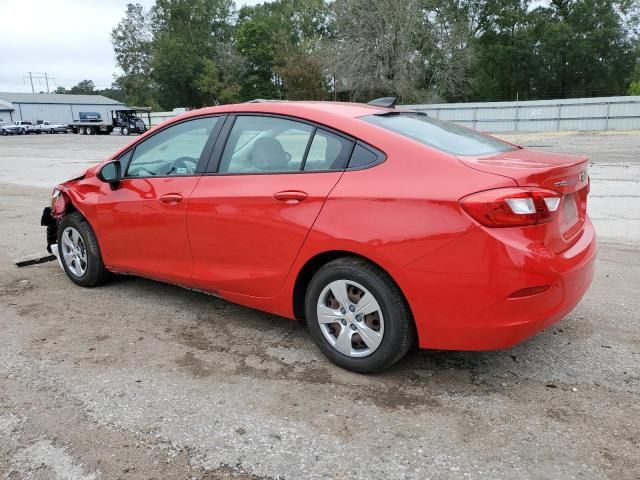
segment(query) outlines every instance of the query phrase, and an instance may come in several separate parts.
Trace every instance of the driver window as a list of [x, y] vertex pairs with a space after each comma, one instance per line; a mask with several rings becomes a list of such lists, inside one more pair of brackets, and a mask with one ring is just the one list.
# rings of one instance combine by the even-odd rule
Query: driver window
[[194, 174], [202, 152], [219, 117], [205, 117], [183, 122], [170, 127], [150, 137], [136, 146], [126, 174], [127, 177], [178, 176], [190, 175]]
[[293, 171], [300, 171], [309, 141], [314, 131], [314, 127], [304, 123], [275, 117], [242, 115], [237, 118], [230, 133], [222, 156], [219, 173], [271, 173]]

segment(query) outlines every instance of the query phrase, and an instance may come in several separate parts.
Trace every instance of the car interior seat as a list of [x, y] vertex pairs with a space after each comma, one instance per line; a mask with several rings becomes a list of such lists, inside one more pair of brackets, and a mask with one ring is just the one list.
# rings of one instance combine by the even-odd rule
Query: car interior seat
[[269, 171], [273, 171], [288, 170], [288, 166], [290, 155], [284, 149], [281, 144], [277, 139], [270, 137], [264, 137], [256, 140], [253, 146], [250, 157], [251, 162], [254, 167], [260, 170]]

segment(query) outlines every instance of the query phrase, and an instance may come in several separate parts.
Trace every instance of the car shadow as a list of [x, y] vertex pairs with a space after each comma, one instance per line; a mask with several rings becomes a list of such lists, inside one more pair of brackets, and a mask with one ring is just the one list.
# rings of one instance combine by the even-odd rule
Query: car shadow
[[[133, 276], [119, 276], [107, 287], [119, 290], [135, 288], [139, 294], [150, 297], [155, 302], [174, 302], [184, 308], [186, 313], [193, 316], [194, 323], [185, 328], [192, 330], [198, 328], [197, 335], [192, 331], [180, 333], [180, 340], [188, 346], [204, 351], [213, 349], [205, 338], [216, 336], [219, 344], [222, 324], [224, 325], [224, 341], [227, 349], [237, 353], [236, 361], [241, 362], [243, 355], [261, 355], [269, 360], [282, 363], [284, 367], [299, 370], [309, 369], [313, 370], [324, 369], [336, 380], [348, 381], [350, 376], [361, 375], [346, 371], [334, 365], [321, 355], [307, 331], [305, 324], [238, 305], [204, 293]], [[542, 357], [548, 361], [557, 355], [557, 334], [564, 330], [552, 328], [510, 349], [495, 351], [454, 351], [413, 349], [401, 360], [386, 371], [367, 376], [373, 381], [414, 386], [444, 380], [448, 385], [457, 387], [487, 385], [496, 388], [502, 384], [538, 376]], [[242, 341], [240, 337], [253, 337], [251, 348], [233, 344]], [[239, 336], [233, 332], [243, 332]], [[281, 352], [279, 356], [272, 352]]]

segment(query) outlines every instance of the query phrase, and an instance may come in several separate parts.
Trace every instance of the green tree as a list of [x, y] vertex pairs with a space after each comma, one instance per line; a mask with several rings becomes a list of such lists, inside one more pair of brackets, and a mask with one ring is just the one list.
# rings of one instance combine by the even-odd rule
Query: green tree
[[548, 8], [537, 8], [533, 17], [539, 46], [537, 53], [541, 67], [536, 73], [533, 82], [541, 96], [562, 98], [569, 97], [624, 94], [627, 86], [627, 80], [634, 67], [634, 58], [633, 45], [624, 26], [623, 13], [628, 7], [626, 0], [553, 0]]
[[486, 0], [480, 4], [479, 27], [474, 42], [478, 58], [474, 72], [472, 98], [480, 100], [502, 100], [546, 98], [561, 98], [583, 96], [625, 94], [636, 57], [633, 52], [634, 36], [638, 25], [637, 0], [554, 0], [532, 9], [538, 3], [531, 0]]
[[322, 59], [315, 51], [306, 51], [302, 48], [298, 49], [291, 49], [290, 53], [285, 53], [282, 65], [278, 66], [274, 69], [275, 73], [282, 79], [282, 85], [285, 97], [290, 100], [326, 100], [328, 93], [328, 79], [325, 74]]
[[100, 90], [96, 90], [94, 93], [98, 95], [101, 95], [106, 97], [126, 104], [129, 103], [129, 105], [137, 105], [128, 102], [125, 92], [117, 86], [118, 85], [113, 83], [111, 87]]
[[[246, 70], [242, 80], [241, 97], [246, 100], [257, 98], [322, 98], [326, 93], [326, 74], [323, 70], [321, 55], [321, 42], [331, 35], [330, 8], [324, 0], [278, 0], [254, 6], [246, 6], [240, 9], [235, 36], [237, 49], [246, 61]], [[304, 70], [303, 64], [307, 66], [309, 70]]]
[[211, 67], [208, 61], [215, 58], [217, 47], [224, 44], [230, 35], [231, 0], [157, 0], [152, 12], [154, 37], [153, 44], [153, 76], [158, 88], [158, 99], [165, 108], [181, 106], [201, 107], [207, 103], [207, 92], [201, 90], [206, 69]]
[[424, 0], [422, 8], [423, 26], [424, 33], [421, 39], [421, 52], [425, 60], [424, 82], [428, 98], [435, 100], [458, 101], [467, 99], [472, 87], [472, 71], [476, 64], [476, 51], [473, 41], [479, 27], [479, 16], [482, 0]]
[[537, 61], [534, 55], [536, 40], [530, 24], [529, 0], [488, 0], [481, 6], [477, 37], [473, 41], [478, 55], [474, 74], [472, 98], [492, 100], [512, 100], [517, 98], [526, 99], [536, 96], [531, 90], [530, 80], [537, 67]]
[[[236, 78], [229, 75], [230, 71], [220, 67], [211, 59], [204, 59], [202, 71], [195, 80], [194, 85], [204, 100], [207, 105], [216, 105], [235, 102], [239, 100], [240, 86]], [[231, 68], [239, 66], [236, 64], [230, 66]]]
[[95, 94], [95, 85], [93, 81], [85, 79], [81, 81], [76, 85], [71, 88], [68, 93], [73, 94]]
[[117, 63], [123, 74], [115, 77], [115, 86], [123, 92], [127, 103], [138, 106], [148, 106], [157, 107], [158, 104], [154, 96], [155, 86], [152, 79], [151, 70], [152, 48], [152, 33], [149, 15], [140, 4], [128, 4], [124, 17], [111, 32], [111, 38]]

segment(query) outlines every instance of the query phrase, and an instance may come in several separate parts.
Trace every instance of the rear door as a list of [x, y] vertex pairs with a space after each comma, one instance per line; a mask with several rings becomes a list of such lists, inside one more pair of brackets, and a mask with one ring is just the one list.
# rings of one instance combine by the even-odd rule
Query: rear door
[[186, 285], [191, 281], [193, 262], [186, 229], [186, 213], [188, 198], [199, 180], [205, 160], [209, 158], [221, 117], [202, 117], [174, 124], [143, 140], [121, 158], [124, 177], [114, 191], [108, 184], [102, 184], [97, 208], [97, 226], [101, 249], [106, 264], [110, 268]]
[[283, 117], [260, 115], [237, 115], [228, 120], [207, 173], [203, 176], [190, 197], [187, 214], [188, 231], [194, 260], [194, 285], [209, 291], [222, 291], [260, 297], [274, 296], [283, 284], [292, 264], [329, 193], [341, 176], [353, 146], [351, 139], [304, 122]]

